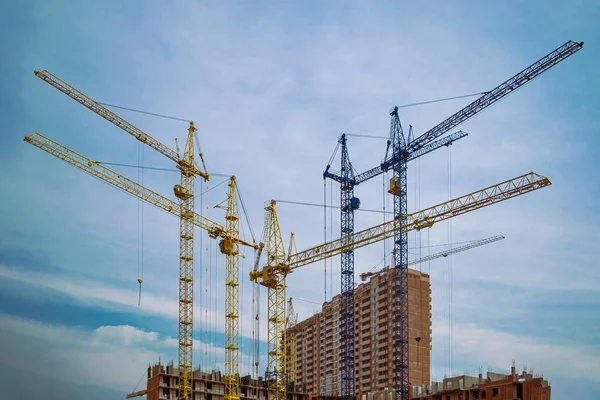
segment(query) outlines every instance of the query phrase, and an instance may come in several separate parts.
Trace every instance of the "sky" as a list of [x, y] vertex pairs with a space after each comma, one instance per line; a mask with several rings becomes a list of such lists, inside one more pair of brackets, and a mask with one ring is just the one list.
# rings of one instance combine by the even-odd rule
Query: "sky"
[[[339, 204], [339, 187], [321, 177], [342, 133], [388, 136], [391, 106], [488, 91], [569, 40], [586, 42], [583, 49], [461, 127], [470, 136], [409, 164], [409, 213], [532, 171], [551, 178], [551, 187], [464, 215], [409, 236], [411, 260], [446, 245], [503, 234], [507, 239], [416, 267], [431, 274], [433, 306], [432, 377], [484, 370], [526, 366], [550, 380], [555, 398], [594, 398], [600, 364], [600, 313], [598, 223], [600, 120], [599, 29], [600, 5], [590, 1], [432, 2], [271, 2], [129, 1], [28, 1], [0, 3], [0, 118], [3, 122], [0, 137], [0, 379], [4, 394], [30, 400], [38, 397], [119, 399], [143, 384], [148, 364], [176, 360], [177, 312], [178, 220], [106, 185], [23, 141], [25, 135], [39, 132], [94, 160], [165, 169], [157, 170], [113, 166], [115, 170], [174, 200], [172, 188], [179, 180], [171, 162], [35, 77], [32, 70], [47, 69], [98, 101], [195, 121], [209, 172], [216, 173], [207, 186], [199, 183], [197, 209], [209, 218], [224, 224], [224, 212], [213, 207], [226, 199], [226, 176], [235, 174], [248, 214], [242, 233], [247, 240], [261, 239], [264, 202], [272, 199], [323, 204]], [[224, 261], [214, 242], [196, 230], [194, 366], [222, 369], [224, 338]], [[279, 202], [278, 211], [284, 240], [294, 231], [298, 250], [339, 237], [339, 211]], [[288, 277], [288, 290], [301, 320], [313, 314], [321, 302], [340, 292], [338, 258], [300, 269]], [[260, 305], [261, 367], [266, 366], [266, 292], [255, 292], [247, 277], [254, 261], [248, 249], [242, 262], [240, 371], [245, 374], [251, 366], [252, 299]], [[401, 122], [419, 135], [470, 102], [473, 98], [400, 109]], [[120, 110], [119, 114], [171, 148], [187, 134], [187, 123]], [[385, 154], [384, 140], [351, 137], [348, 144], [352, 164], [359, 173], [378, 164]], [[389, 209], [392, 200], [383, 194], [386, 175], [356, 188], [364, 209]], [[356, 251], [356, 277], [379, 263], [391, 245], [382, 243]], [[356, 212], [356, 231], [383, 222], [382, 213]], [[141, 302], [138, 307], [138, 277], [143, 277]]]

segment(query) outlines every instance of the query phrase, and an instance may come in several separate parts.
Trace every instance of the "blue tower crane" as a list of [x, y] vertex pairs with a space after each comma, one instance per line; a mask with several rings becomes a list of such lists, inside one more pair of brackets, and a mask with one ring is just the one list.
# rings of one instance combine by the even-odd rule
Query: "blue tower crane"
[[[390, 110], [390, 132], [384, 160], [381, 164], [361, 174], [355, 174], [348, 154], [346, 134], [342, 134], [338, 141], [341, 145], [341, 168], [338, 174], [330, 171], [331, 165], [327, 165], [322, 178], [328, 178], [340, 183], [341, 219], [341, 239], [348, 238], [354, 233], [354, 211], [360, 208], [360, 200], [354, 196], [354, 187], [389, 170], [393, 171], [389, 191], [394, 197], [394, 218], [405, 222], [407, 211], [407, 168], [408, 162], [442, 147], [451, 145], [455, 141], [468, 135], [464, 132], [460, 131], [442, 138], [438, 138], [479, 113], [578, 51], [583, 47], [583, 42], [569, 41], [490, 91], [486, 93], [456, 113], [415, 139], [410, 128], [407, 138], [404, 134], [396, 106]], [[394, 235], [394, 263], [397, 273], [394, 283], [393, 311], [394, 315], [393, 332], [394, 343], [393, 354], [394, 365], [393, 369], [395, 400], [409, 400], [408, 311], [408, 255], [407, 232]], [[352, 249], [341, 255], [341, 291], [340, 324], [341, 396], [343, 400], [353, 400], [355, 391], [354, 371], [354, 254]], [[390, 145], [393, 153], [388, 157]]]

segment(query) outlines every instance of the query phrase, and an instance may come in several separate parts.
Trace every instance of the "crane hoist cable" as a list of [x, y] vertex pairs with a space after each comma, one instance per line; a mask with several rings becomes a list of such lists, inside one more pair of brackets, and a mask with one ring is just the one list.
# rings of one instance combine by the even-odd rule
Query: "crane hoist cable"
[[162, 118], [174, 120], [188, 123], [192, 120], [186, 119], [170, 116], [163, 114], [156, 113], [135, 109], [111, 104], [102, 102], [98, 102], [98, 104], [105, 105], [103, 106], [120, 109], [148, 115]]
[[323, 304], [321, 303], [305, 299], [294, 297], [294, 299], [304, 302], [314, 304], [321, 306]]
[[[200, 355], [203, 351], [203, 348], [205, 344], [202, 339], [203, 327], [202, 313], [204, 304], [203, 297], [203, 288], [201, 284], [197, 285], [197, 298], [199, 302], [198, 306], [199, 314], [200, 318], [198, 318], [199, 322], [198, 330], [200, 333]], [[199, 236], [198, 255], [198, 260], [200, 260], [200, 266], [205, 262], [204, 243], [204, 236], [201, 231]], [[200, 196], [200, 214], [204, 216], [204, 205], [203, 196]], [[203, 273], [202, 268], [198, 268], [198, 275], [199, 283], [203, 282]], [[202, 358], [199, 364], [199, 369], [203, 371], [203, 364], [204, 360]], [[202, 190], [202, 186], [199, 185], [195, 187], [195, 191], [194, 195], [198, 194], [197, 193], [198, 189]]]
[[239, 183], [238, 181], [236, 185], [236, 190], [238, 195], [244, 216], [245, 216], [246, 222], [249, 228], [250, 233], [252, 237], [253, 242], [256, 243], [256, 239], [254, 231], [246, 208], [245, 203], [243, 199]]
[[338, 144], [335, 148], [330, 158], [328, 165], [331, 165], [338, 151], [340, 146], [339, 143]]
[[[138, 307], [141, 306], [142, 289], [143, 279], [143, 265], [144, 261], [143, 257], [144, 253], [143, 250], [144, 236], [143, 238], [144, 230], [144, 201], [138, 198], [137, 204], [138, 232], [137, 241], [138, 239], [138, 246], [137, 250], [138, 254], [138, 269], [137, 273], [138, 291]], [[141, 142], [138, 142], [138, 166], [143, 166], [144, 162], [144, 147]], [[138, 175], [138, 183], [143, 186], [144, 184], [144, 176], [142, 167], [137, 169]]]
[[[453, 365], [453, 258], [451, 254], [447, 257], [447, 261], [449, 265], [449, 299], [450, 303], [449, 308], [449, 314], [450, 322], [449, 326], [450, 330], [450, 337], [449, 335], [450, 345], [449, 349], [450, 355], [450, 371], [452, 371]], [[448, 146], [449, 168], [448, 172], [449, 180], [449, 199], [452, 195], [452, 146]], [[453, 237], [452, 220], [449, 220], [449, 242], [451, 242]]]
[[229, 180], [230, 179], [225, 179], [219, 183], [209, 188], [205, 191], [195, 196], [196, 197], [200, 196], [218, 187], [228, 182]]
[[[333, 299], [333, 262], [334, 262], [333, 258], [330, 258], [330, 271], [329, 269], [330, 275], [330, 299]], [[329, 208], [330, 214], [330, 240], [333, 240], [333, 208]], [[330, 187], [330, 204], [333, 205], [333, 184], [331, 184]]]
[[488, 93], [489, 92], [477, 92], [479, 93], [475, 93], [464, 95], [456, 96], [425, 101], [424, 101], [396, 106], [399, 108], [405, 108], [422, 105], [434, 103], [447, 101], [459, 99], [464, 98], [484, 95]]
[[[396, 106], [399, 108], [407, 108], [415, 106], [447, 101], [452, 100], [470, 97], [479, 96], [486, 94], [488, 92], [480, 92], [471, 94], [456, 96], [425, 101], [407, 104]], [[387, 140], [390, 138], [386, 136], [383, 136], [364, 134], [346, 133], [347, 136], [366, 138], [378, 139]], [[328, 163], [331, 165], [332, 160]]]
[[[464, 95], [450, 97], [437, 99], [406, 104], [397, 106], [399, 108], [407, 108], [422, 105], [453, 100], [470, 97], [479, 96], [486, 94], [488, 92], [478, 92], [480, 93], [475, 93]], [[347, 136], [377, 139], [387, 140], [390, 138], [387, 136], [380, 136], [376, 135], [362, 134], [346, 133]], [[327, 163], [331, 165], [332, 159]]]
[[[306, 202], [293, 201], [285, 200], [274, 200], [278, 203], [284, 203], [288, 204], [301, 205], [317, 207], [323, 207], [335, 209], [340, 209], [341, 207], [340, 206], [328, 205], [324, 206], [323, 204], [310, 203]], [[375, 213], [383, 213], [384, 211], [372, 209], [367, 209], [361, 208], [356, 211], [372, 212]], [[393, 214], [393, 212], [388, 212], [388, 214]]]
[[147, 377], [147, 371], [144, 371], [140, 379], [135, 387], [131, 393], [126, 396], [126, 398], [132, 398], [146, 395], [147, 393], [147, 389], [141, 390], [142, 391], [137, 391], [138, 387], [139, 387], [143, 380], [143, 379]]
[[[143, 166], [139, 166], [128, 164], [117, 163], [98, 161], [94, 161], [98, 164], [126, 167], [136, 168], [142, 170], [144, 169], [171, 172], [181, 172], [176, 169], [163, 168]], [[226, 179], [218, 184], [205, 190], [208, 191], [212, 190], [229, 181]], [[212, 176], [222, 177], [229, 178], [230, 175], [215, 173], [208, 173]], [[206, 192], [201, 193], [194, 196], [196, 198]]]
[[[151, 167], [147, 166], [141, 166], [130, 164], [119, 163], [99, 161], [95, 160], [94, 162], [98, 164], [107, 165], [126, 167], [161, 171], [170, 172], [180, 172], [178, 169], [168, 168]], [[211, 176], [223, 177], [228, 178], [232, 175], [226, 174], [211, 172], [210, 171], [207, 173]]]
[[[327, 241], [327, 186], [327, 181], [324, 176], [323, 181], [323, 221], [324, 243], [328, 242]], [[323, 259], [324, 271], [324, 302], [322, 307], [323, 309], [322, 318], [323, 316], [323, 326], [327, 326], [327, 265], [328, 259]], [[327, 348], [327, 336], [326, 333], [323, 337], [323, 348]], [[326, 366], [323, 373], [324, 375], [324, 379], [327, 379], [327, 366]], [[296, 367], [290, 365], [285, 367], [289, 370]], [[286, 341], [290, 341], [289, 340], [286, 335]], [[286, 323], [286, 330], [289, 328]], [[288, 376], [290, 371], [286, 371]]]
[[[324, 177], [323, 182], [323, 229], [324, 235], [323, 239], [325, 244], [327, 241], [327, 185], [327, 181]], [[327, 259], [324, 259], [324, 305], [327, 301]], [[323, 324], [326, 325], [326, 317], [324, 314], [324, 320]]]
[[286, 256], [282, 244], [282, 238], [275, 206], [277, 202], [273, 200], [265, 208], [265, 229], [270, 226], [269, 235], [265, 238], [268, 264], [259, 271], [253, 271], [249, 278], [268, 288], [269, 299], [267, 304], [269, 327], [269, 359], [268, 372], [269, 390], [274, 392], [281, 398], [285, 398], [286, 390], [285, 378], [286, 374], [285, 354], [278, 351], [280, 343], [285, 343], [286, 337], [281, 325], [285, 318], [285, 307], [281, 307], [285, 297], [287, 275], [298, 268], [315, 263], [323, 259], [340, 255], [349, 248], [355, 250], [387, 238], [396, 236], [398, 232], [404, 232], [429, 228], [439, 222], [507, 200], [552, 185], [548, 178], [531, 172], [493, 185], [405, 216], [405, 220], [401, 222], [396, 219], [355, 233], [347, 240], [341, 238], [300, 251]]
[[[211, 291], [210, 293], [211, 285], [211, 250], [209, 236], [208, 232], [206, 230], [206, 252], [207, 258], [205, 264], [206, 275], [205, 280], [205, 291], [206, 295], [205, 302], [205, 347], [204, 356], [205, 368], [208, 369], [210, 364], [209, 342], [211, 344], [211, 338], [209, 328], [209, 310], [211, 306], [210, 299]], [[209, 211], [208, 190], [208, 182], [205, 182], [204, 185], [206, 189], [203, 193], [205, 198], [204, 205], [206, 214], [207, 216]]]

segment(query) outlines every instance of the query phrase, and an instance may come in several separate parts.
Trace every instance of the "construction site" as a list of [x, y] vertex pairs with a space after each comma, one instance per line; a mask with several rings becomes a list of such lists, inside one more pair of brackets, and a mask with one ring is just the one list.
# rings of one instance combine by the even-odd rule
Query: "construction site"
[[[409, 400], [476, 400], [487, 399], [550, 400], [552, 391], [548, 379], [529, 370], [520, 370], [513, 364], [508, 371], [480, 370], [478, 375], [449, 376], [435, 380], [431, 358], [434, 340], [431, 274], [420, 268], [420, 264], [480, 247], [504, 245], [503, 234], [456, 244], [424, 255], [409, 252], [409, 234], [423, 233], [440, 223], [480, 209], [502, 207], [496, 204], [524, 195], [535, 196], [543, 203], [545, 192], [528, 194], [549, 187], [553, 178], [542, 171], [526, 172], [453, 197], [444, 202], [409, 211], [409, 167], [430, 153], [469, 140], [459, 125], [477, 116], [518, 89], [570, 57], [583, 48], [584, 42], [568, 41], [501, 83], [476, 95], [475, 100], [425, 131], [401, 119], [402, 108], [395, 104], [380, 113], [389, 120], [389, 129], [380, 140], [380, 153], [371, 155], [373, 168], [357, 172], [351, 161], [351, 155], [361, 151], [360, 145], [350, 149], [352, 134], [340, 133], [329, 162], [324, 160], [322, 180], [339, 192], [338, 204], [302, 204], [303, 199], [281, 201], [264, 198], [263, 220], [254, 224], [262, 227], [260, 235], [241, 235], [251, 225], [234, 170], [227, 178], [227, 198], [209, 202], [221, 212], [220, 220], [208, 218], [197, 194], [215, 176], [208, 167], [212, 158], [223, 156], [217, 150], [200, 148], [201, 123], [188, 121], [184, 139], [172, 146], [162, 143], [105, 105], [76, 88], [76, 80], [43, 69], [34, 71], [35, 77], [55, 90], [55, 97], [65, 95], [122, 130], [146, 147], [168, 159], [181, 175], [170, 193], [160, 193], [43, 134], [31, 133], [23, 138], [26, 144], [37, 148], [179, 220], [179, 258], [164, 268], [178, 272], [178, 287], [168, 289], [178, 294], [177, 358], [166, 363], [150, 360], [143, 384], [126, 397], [153, 400]], [[203, 311], [196, 313], [194, 297], [202, 288], [198, 250], [205, 246], [197, 241], [202, 237], [215, 243], [223, 259], [224, 285], [218, 290], [224, 294], [224, 325], [223, 364], [211, 369], [194, 355], [194, 340], [201, 338], [196, 319], [203, 318]], [[332, 212], [340, 231], [329, 240], [319, 240], [317, 234], [312, 238], [313, 246], [298, 250], [295, 226], [280, 226], [281, 214], [288, 212], [277, 206], [296, 202], [299, 206], [320, 207], [326, 218]], [[331, 259], [339, 260], [339, 287], [327, 289], [331, 282], [292, 282], [288, 274]], [[325, 286], [325, 300], [312, 298], [314, 313], [300, 320], [295, 309], [302, 300], [290, 296], [287, 289], [295, 285]], [[362, 206], [358, 186], [377, 177], [385, 180], [384, 206], [376, 210]], [[383, 261], [369, 270], [354, 257], [357, 250], [385, 242]], [[355, 228], [355, 214], [372, 211], [384, 222], [365, 228]], [[252, 304], [240, 305], [242, 280], [252, 285]], [[244, 257], [252, 266], [246, 274], [241, 266]], [[243, 317], [251, 321], [252, 327], [239, 328]], [[243, 373], [240, 364], [251, 365], [250, 374]], [[140, 297], [144, 279], [139, 275]]]

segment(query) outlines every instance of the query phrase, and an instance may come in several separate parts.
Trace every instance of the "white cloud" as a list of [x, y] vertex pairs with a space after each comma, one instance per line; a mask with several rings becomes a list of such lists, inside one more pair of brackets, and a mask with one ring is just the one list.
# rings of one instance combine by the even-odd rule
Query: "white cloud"
[[[139, 339], [135, 342], [119, 343], [116, 338], [130, 338], [135, 328], [126, 326], [118, 327], [103, 327], [91, 332], [63, 326], [45, 324], [5, 315], [0, 315], [0, 333], [5, 349], [0, 356], [0, 362], [6, 366], [12, 366], [44, 376], [71, 382], [92, 384], [126, 391], [134, 388], [148, 364], [157, 361], [161, 354], [152, 346], [157, 339], [152, 338], [153, 334], [141, 331], [133, 333]], [[171, 358], [176, 352], [172, 350], [168, 353], [161, 353]], [[112, 331], [112, 337], [105, 338], [106, 330]], [[138, 340], [143, 337], [147, 339], [142, 343]]]
[[128, 310], [132, 312], [145, 313], [176, 319], [178, 307], [176, 299], [159, 296], [152, 294], [144, 294], [144, 307], [137, 307], [137, 291], [129, 290], [107, 285], [91, 280], [78, 280], [66, 275], [44, 273], [26, 272], [22, 269], [0, 265], [0, 274], [5, 278], [11, 279], [36, 286], [42, 286], [70, 296], [86, 304], [96, 306], [110, 306]]
[[[517, 335], [506, 332], [487, 329], [475, 323], [465, 324], [454, 323], [453, 328], [453, 354], [455, 370], [460, 370], [461, 366], [475, 371], [478, 366], [492, 366], [504, 368], [510, 368], [512, 360], [516, 359], [518, 365], [527, 365], [551, 380], [565, 378], [577, 381], [600, 382], [600, 378], [596, 372], [600, 366], [600, 354], [597, 348], [572, 344], [562, 344], [536, 338]], [[447, 340], [448, 324], [442, 321], [435, 321], [433, 335], [434, 339], [433, 344], [434, 348]], [[434, 372], [439, 378], [443, 373], [443, 369], [438, 362]]]
[[155, 332], [146, 332], [129, 325], [125, 325], [123, 326], [102, 326], [94, 330], [92, 336], [92, 340], [100, 343], [105, 342], [117, 344], [130, 345], [135, 345], [158, 341], [158, 334]]
[[[0, 338], [5, 345], [4, 350], [0, 356], [0, 364], [19, 368], [45, 377], [56, 378], [69, 382], [89, 384], [126, 391], [131, 391], [135, 386], [148, 365], [160, 359], [164, 362], [175, 359], [176, 364], [177, 340], [170, 337], [162, 337], [158, 333], [145, 331], [129, 325], [113, 326], [101, 326], [91, 331], [65, 326], [48, 324], [7, 315], [0, 314]], [[224, 349], [213, 344], [205, 344], [198, 340], [194, 340], [195, 365], [202, 363], [209, 366], [209, 361], [223, 370]], [[249, 362], [247, 354], [240, 354], [240, 372], [245, 373]], [[203, 354], [206, 350], [209, 360], [205, 360]]]
[[[51, 53], [27, 54], [16, 59], [43, 64], [100, 101], [118, 99], [120, 104], [195, 119], [210, 170], [238, 175], [256, 233], [261, 231], [263, 201], [272, 198], [319, 202], [322, 198], [321, 174], [341, 131], [387, 135], [389, 106], [490, 89], [565, 40], [563, 27], [573, 24], [560, 18], [550, 36], [544, 31], [518, 38], [519, 23], [548, 23], [565, 10], [546, 10], [532, 22], [510, 7], [487, 9], [482, 15], [500, 14], [506, 18], [468, 18], [469, 11], [439, 4], [422, 13], [410, 7], [369, 9], [353, 5], [313, 19], [297, 9], [257, 12], [234, 6], [216, 9], [200, 4], [182, 3], [167, 10], [146, 9], [146, 19], [100, 7], [98, 15], [77, 8], [36, 10], [38, 42], [65, 43], [65, 38], [83, 38], [63, 54], [43, 45]], [[590, 92], [588, 61], [579, 53], [463, 127], [471, 135], [453, 146], [453, 194], [462, 194], [531, 170], [550, 175], [554, 187], [453, 220], [453, 241], [469, 240], [503, 232], [508, 240], [457, 258], [454, 284], [459, 292], [470, 276], [524, 290], [536, 288], [590, 289], [598, 279], [597, 262], [597, 180], [582, 163], [596, 146], [584, 133], [597, 126], [594, 112], [581, 113]], [[137, 292], [118, 289], [111, 284], [135, 275], [136, 202], [76, 171], [22, 145], [20, 132], [8, 146], [19, 157], [0, 168], [0, 177], [8, 194], [0, 209], [6, 233], [2, 244], [10, 248], [34, 248], [68, 271], [79, 271], [87, 280], [0, 271], [5, 276], [58, 290], [87, 303], [176, 318], [176, 294], [178, 238], [176, 219], [158, 212], [146, 212], [146, 270], [143, 308], [135, 308]], [[73, 111], [78, 106], [38, 81], [32, 86], [28, 80], [17, 99], [28, 129], [39, 129], [93, 158], [135, 163], [138, 145], [134, 140], [85, 110]], [[322, 241], [322, 210], [279, 207], [283, 232], [295, 231], [300, 249]], [[421, 206], [446, 200], [447, 154], [443, 149], [422, 159]], [[468, 102], [462, 100], [429, 107], [402, 109], [402, 122], [421, 133]], [[322, 265], [314, 265], [290, 275], [288, 295], [321, 301], [323, 276]], [[124, 115], [168, 145], [185, 133], [185, 126], [125, 113]], [[374, 166], [382, 156], [384, 144], [352, 141], [351, 157], [358, 170]], [[223, 270], [213, 266], [212, 300], [217, 299], [215, 329], [222, 330]], [[367, 270], [381, 258], [382, 245], [356, 251], [356, 272]], [[356, 189], [365, 207], [381, 206], [380, 181]], [[150, 187], [169, 195], [178, 176], [163, 174], [145, 180]], [[444, 224], [429, 231], [435, 244], [448, 240]], [[78, 22], [62, 33], [53, 28], [59, 17]], [[163, 159], [147, 150], [147, 165], [167, 166]], [[357, 229], [371, 225], [377, 217], [358, 215]], [[224, 200], [223, 191], [209, 192], [210, 207]], [[487, 313], [506, 313], [498, 304], [489, 304]], [[72, 64], [74, 52], [80, 64], [93, 58], [93, 65]], [[339, 276], [334, 276], [333, 291], [339, 291]], [[209, 215], [222, 222], [223, 215], [215, 212]], [[252, 318], [245, 309], [246, 328]], [[248, 290], [240, 303], [248, 305]], [[299, 28], [296, 21], [310, 21]]]
[[[125, 289], [105, 284], [92, 280], [80, 280], [68, 275], [64, 275], [33, 272], [26, 273], [21, 269], [0, 265], [0, 276], [7, 279], [17, 280], [28, 285], [44, 287], [67, 295], [86, 305], [105, 308], [111, 310], [121, 310], [131, 313], [136, 313], [159, 316], [174, 320], [178, 319], [178, 302], [176, 297], [168, 297], [146, 292], [142, 295], [142, 305], [137, 307], [138, 293], [132, 289]], [[219, 303], [214, 308], [212, 304], [209, 308], [201, 307], [195, 307], [194, 311], [195, 329], [201, 335], [202, 326], [206, 320], [210, 321], [210, 330], [225, 332], [225, 315], [222, 310], [224, 306]], [[252, 325], [254, 320], [249, 311], [240, 317], [240, 337], [252, 338]], [[262, 318], [260, 330], [262, 332], [261, 339], [266, 340], [267, 325], [266, 318]], [[143, 337], [121, 337], [122, 340], [134, 342]], [[108, 330], [100, 333], [104, 335], [110, 335], [112, 331]], [[245, 305], [243, 309], [249, 309], [249, 305]], [[139, 331], [130, 331], [132, 335]]]

